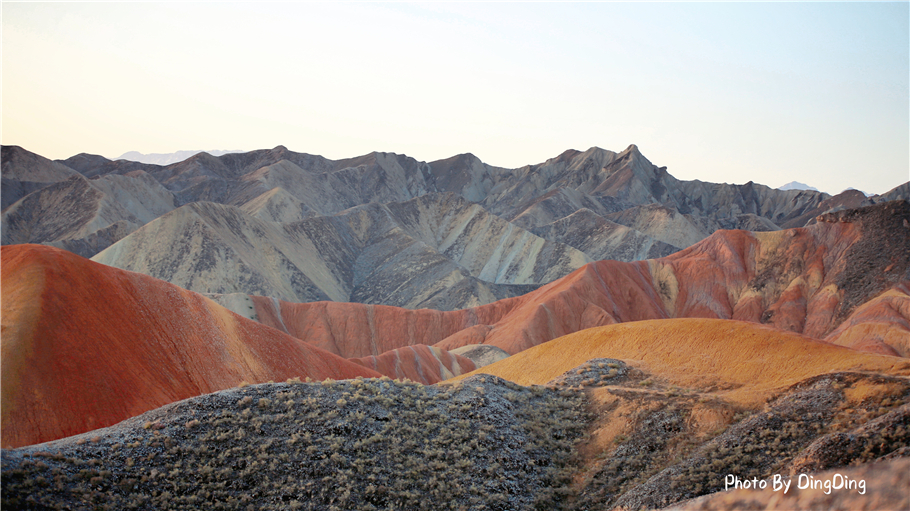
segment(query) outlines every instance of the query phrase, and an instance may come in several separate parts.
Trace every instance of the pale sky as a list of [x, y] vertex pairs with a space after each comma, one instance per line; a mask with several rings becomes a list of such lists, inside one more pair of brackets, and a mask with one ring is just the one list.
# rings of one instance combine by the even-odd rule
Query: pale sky
[[2, 3], [2, 140], [56, 160], [84, 152], [114, 157], [127, 152], [168, 153], [186, 149], [258, 149], [284, 145], [293, 150], [339, 159], [377, 151], [402, 153], [426, 162], [470, 151], [488, 164], [512, 168], [544, 161], [570, 148], [584, 150], [592, 146], [618, 151], [636, 143], [646, 157], [678, 178], [737, 183], [753, 181], [775, 187], [795, 179], [832, 194], [849, 187], [880, 194], [910, 179], [910, 3], [471, 3], [467, 4], [329, 3]]

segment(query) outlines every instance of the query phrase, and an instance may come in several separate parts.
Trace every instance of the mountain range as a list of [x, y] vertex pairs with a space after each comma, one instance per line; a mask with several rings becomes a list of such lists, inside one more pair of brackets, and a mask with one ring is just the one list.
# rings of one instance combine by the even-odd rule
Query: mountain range
[[633, 261], [664, 256], [695, 244], [721, 228], [766, 231], [805, 226], [822, 213], [909, 197], [906, 183], [884, 195], [868, 198], [856, 190], [835, 196], [804, 190], [776, 190], [759, 184], [731, 185], [675, 180], [664, 167], [654, 166], [634, 145], [618, 153], [594, 147], [584, 152], [571, 150], [540, 164], [511, 169], [488, 166], [469, 153], [428, 163], [388, 152], [335, 161], [283, 148], [217, 155], [199, 153], [179, 163], [161, 166], [84, 154], [53, 162], [15, 146], [3, 147], [4, 200], [2, 218], [2, 244], [40, 243], [63, 248], [111, 266], [138, 271], [202, 293], [247, 293], [296, 302], [326, 300], [456, 310], [519, 295], [597, 260]]
[[[431, 384], [481, 365], [455, 351], [483, 344], [512, 356], [574, 333], [621, 323], [642, 326], [646, 320], [717, 319], [768, 325], [773, 331], [803, 336], [808, 345], [821, 342], [895, 358], [910, 356], [910, 220], [910, 202], [894, 201], [870, 207], [824, 214], [810, 227], [770, 232], [720, 231], [686, 250], [662, 258], [636, 262], [600, 261], [591, 263], [530, 293], [459, 311], [411, 310], [392, 306], [329, 302], [290, 303], [272, 297], [237, 294], [205, 296], [154, 278], [96, 263], [59, 249], [37, 245], [3, 246], [3, 422], [5, 442], [28, 444], [115, 423], [153, 407], [249, 381], [342, 375], [406, 377]], [[121, 381], [124, 386], [97, 387], [98, 381]], [[691, 339], [679, 343], [680, 350], [691, 344]]]
[[137, 151], [129, 151], [114, 159], [117, 160], [126, 160], [149, 164], [162, 165], [167, 165], [183, 161], [190, 157], [202, 152], [205, 152], [214, 156], [220, 156], [226, 154], [244, 152], [239, 150], [211, 150], [207, 151], [197, 150], [182, 150], [172, 153], [154, 153], [144, 154]]
[[[198, 153], [178, 163], [157, 165], [83, 154], [55, 162], [15, 146], [4, 146], [0, 276], [2, 457], [0, 504], [11, 509], [78, 508], [441, 509], [713, 509], [741, 505], [788, 508], [908, 508], [900, 484], [910, 449], [910, 182], [874, 198], [852, 189], [834, 196], [810, 190], [679, 181], [631, 146], [623, 151], [572, 150], [539, 164], [509, 170], [486, 165], [470, 153], [428, 163], [386, 152], [336, 161], [283, 148], [217, 155]], [[869, 483], [869, 496], [839, 490], [830, 496], [802, 490], [787, 496], [723, 491], [727, 473], [758, 481], [775, 475], [833, 477], [831, 470]]]
[[792, 181], [777, 188], [779, 190], [790, 190], [794, 189], [801, 190], [820, 191], [816, 188], [808, 185], [797, 181]]

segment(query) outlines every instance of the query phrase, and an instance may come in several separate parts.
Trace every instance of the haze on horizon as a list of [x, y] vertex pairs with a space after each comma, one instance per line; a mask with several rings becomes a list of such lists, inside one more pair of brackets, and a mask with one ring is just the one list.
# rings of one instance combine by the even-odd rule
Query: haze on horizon
[[19, 146], [50, 158], [65, 158], [84, 151], [113, 158], [126, 152], [167, 153], [190, 149], [259, 149], [280, 146], [337, 159], [378, 151], [400, 152], [426, 162], [469, 151], [493, 166], [512, 167], [541, 162], [571, 148], [582, 150], [595, 146], [619, 152], [634, 142], [650, 160], [681, 179], [739, 183], [753, 181], [775, 187], [796, 180], [833, 194], [849, 187], [880, 194], [910, 179], [910, 3], [468, 4], [2, 3], [2, 8], [2, 144]]

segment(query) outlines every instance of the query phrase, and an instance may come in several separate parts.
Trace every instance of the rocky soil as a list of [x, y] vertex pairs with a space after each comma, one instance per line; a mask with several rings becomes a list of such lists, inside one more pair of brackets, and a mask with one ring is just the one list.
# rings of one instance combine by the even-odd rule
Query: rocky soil
[[901, 502], [880, 483], [884, 473], [871, 470], [876, 459], [898, 468], [910, 449], [910, 382], [907, 378], [844, 372], [813, 377], [784, 390], [760, 407], [743, 407], [718, 395], [670, 385], [620, 360], [596, 359], [563, 374], [550, 385], [523, 387], [490, 375], [476, 375], [457, 383], [428, 386], [385, 378], [253, 385], [206, 395], [175, 403], [104, 429], [53, 442], [2, 452], [2, 505], [9, 509], [197, 509], [428, 509], [656, 509], [679, 504], [688, 509], [723, 509], [725, 502], [749, 502], [768, 497], [723, 493], [725, 475], [763, 479], [850, 465], [850, 476], [868, 478], [870, 492], [865, 500], [844, 491], [831, 495], [793, 491], [787, 509], [806, 509], [810, 500], [832, 509], [874, 509], [866, 504]]
[[4, 509], [54, 508], [81, 509], [271, 509], [553, 509], [569, 495], [567, 470], [575, 442], [581, 435], [586, 421], [582, 395], [579, 391], [521, 387], [491, 376], [478, 376], [455, 385], [425, 386], [409, 382], [370, 379], [256, 385], [193, 398], [142, 415], [112, 427], [50, 443], [3, 452], [2, 503]]

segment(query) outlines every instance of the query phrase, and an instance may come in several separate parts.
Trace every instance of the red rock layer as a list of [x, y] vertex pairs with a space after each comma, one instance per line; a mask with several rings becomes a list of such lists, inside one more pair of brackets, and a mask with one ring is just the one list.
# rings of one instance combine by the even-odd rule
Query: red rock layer
[[904, 284], [895, 287], [862, 305], [845, 321], [825, 338], [829, 342], [862, 350], [884, 354], [910, 357], [910, 305], [910, 285]]
[[[910, 285], [909, 229], [910, 205], [904, 202], [868, 207], [858, 213], [842, 212], [821, 217], [818, 223], [809, 227], [775, 232], [719, 231], [692, 247], [661, 259], [628, 263], [612, 261], [597, 261], [529, 294], [462, 311], [405, 310], [393, 307], [331, 303], [293, 304], [275, 301], [265, 298], [253, 298], [261, 321], [324, 349], [348, 357], [361, 357], [415, 344], [434, 344], [447, 350], [478, 342], [495, 345], [513, 354], [555, 338], [587, 328], [639, 320], [675, 318], [704, 318], [733, 319], [767, 324], [822, 340], [865, 302], [895, 286]], [[910, 334], [905, 315], [889, 313], [891, 304], [864, 311], [858, 322], [879, 321], [891, 326], [887, 335], [863, 337], [857, 328], [848, 344], [875, 352], [905, 354]]]
[[[809, 228], [767, 233], [752, 233], [745, 231], [719, 231], [692, 247], [662, 259], [629, 263], [606, 261], [595, 262], [554, 283], [521, 298], [523, 302], [489, 329], [483, 339], [484, 343], [496, 345], [513, 354], [551, 339], [590, 327], [637, 320], [671, 318], [705, 318], [732, 319], [763, 323], [816, 338], [823, 338], [845, 320], [838, 315], [844, 308], [845, 289], [842, 277], [850, 259], [845, 255], [858, 243], [865, 242], [859, 224], [848, 222], [822, 222]], [[439, 343], [440, 348], [453, 349], [467, 343], [458, 333]], [[892, 339], [910, 337], [910, 330], [898, 322]], [[880, 347], [857, 341], [851, 345], [885, 353]], [[905, 271], [893, 279], [903, 286], [910, 281]], [[885, 290], [872, 288], [869, 293], [874, 296]], [[880, 320], [896, 325], [885, 314]], [[873, 319], [868, 314], [862, 321]]]
[[476, 366], [470, 359], [454, 354], [437, 347], [422, 345], [412, 345], [384, 353], [380, 355], [349, 359], [353, 362], [360, 364], [377, 372], [395, 379], [406, 379], [425, 384], [434, 384], [474, 370]]
[[2, 446], [13, 447], [43, 442], [103, 427], [172, 402], [238, 385], [243, 380], [254, 383], [298, 377], [327, 378], [378, 377], [376, 372], [234, 314], [206, 298], [154, 278], [101, 265], [62, 250], [36, 245], [2, 246]]
[[425, 309], [413, 310], [381, 305], [327, 302], [291, 303], [265, 297], [253, 296], [255, 311], [260, 322], [328, 351], [347, 358], [377, 355], [406, 346], [421, 344], [432, 345], [455, 333], [474, 326], [492, 324], [498, 321], [519, 302], [519, 298], [510, 298], [476, 308], [448, 312]]

